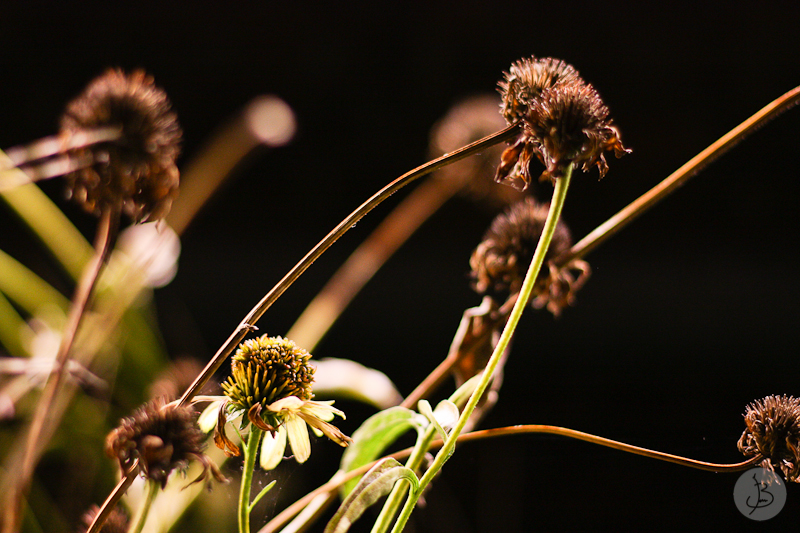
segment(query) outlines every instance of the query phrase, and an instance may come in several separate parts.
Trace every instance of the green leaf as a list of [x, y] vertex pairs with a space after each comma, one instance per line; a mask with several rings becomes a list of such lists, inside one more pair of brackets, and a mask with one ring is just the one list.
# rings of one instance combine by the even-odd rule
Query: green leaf
[[419, 480], [412, 470], [403, 466], [396, 460], [392, 458], [386, 458], [374, 466], [361, 480], [343, 502], [326, 527], [325, 533], [345, 533], [350, 527], [363, 513], [367, 509], [380, 498], [390, 492], [398, 480], [407, 480], [411, 486], [412, 493], [419, 489]]
[[274, 487], [278, 480], [274, 480], [263, 488], [253, 500], [249, 506], [249, 513], [255, 507], [262, 498], [265, 495]]
[[[427, 425], [426, 420], [413, 411], [402, 407], [396, 406], [380, 412], [367, 419], [352, 435], [353, 443], [344, 451], [339, 469], [346, 472], [367, 464], [381, 456], [384, 450], [410, 429], [415, 429], [419, 431]], [[341, 490], [341, 494], [343, 498], [351, 492], [358, 482], [358, 477], [344, 484]]]

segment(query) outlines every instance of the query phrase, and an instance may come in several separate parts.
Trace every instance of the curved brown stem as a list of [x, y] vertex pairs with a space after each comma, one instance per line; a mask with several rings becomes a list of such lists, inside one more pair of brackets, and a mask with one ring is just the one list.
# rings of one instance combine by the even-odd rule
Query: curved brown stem
[[[519, 434], [552, 434], [577, 439], [626, 452], [702, 470], [719, 473], [730, 473], [745, 470], [760, 463], [764, 458], [758, 455], [740, 463], [713, 463], [701, 461], [635, 446], [563, 427], [544, 425], [518, 425], [470, 432], [458, 436], [458, 443]], [[348, 481], [367, 472], [374, 465], [389, 456], [399, 460], [409, 456], [414, 448], [407, 448], [386, 456], [346, 473], [339, 472], [329, 481], [295, 502], [268, 522], [258, 533], [274, 533], [298, 513], [315, 498], [321, 494], [332, 493]], [[431, 441], [431, 449], [439, 448], [444, 444], [442, 439]]]
[[[733, 472], [745, 470], [763, 461], [763, 457], [757, 456], [739, 463], [713, 463], [701, 461], [636, 446], [563, 427], [544, 425], [519, 425], [493, 429], [477, 431], [466, 434], [459, 438], [459, 442], [464, 442], [481, 439], [516, 434], [536, 433], [557, 435], [584, 441], [611, 448], [621, 451], [711, 472]], [[438, 445], [438, 441], [435, 441], [434, 445]]]
[[76, 289], [52, 372], [37, 405], [26, 440], [22, 458], [16, 471], [16, 479], [12, 480], [5, 505], [6, 519], [3, 528], [4, 533], [12, 533], [18, 530], [21, 524], [21, 514], [22, 504], [30, 486], [36, 464], [58, 425], [58, 421], [52, 418], [51, 409], [61, 390], [62, 382], [68, 367], [69, 356], [79, 327], [100, 274], [107, 260], [117, 233], [119, 221], [119, 211], [112, 208], [103, 209], [94, 244], [95, 253], [90, 263], [86, 266]]
[[487, 147], [511, 138], [517, 134], [519, 125], [515, 123], [500, 131], [431, 161], [401, 176], [383, 188], [351, 213], [296, 264], [262, 299], [247, 315], [215, 354], [199, 376], [190, 386], [180, 399], [181, 405], [186, 404], [205, 384], [247, 334], [266, 311], [301, 274], [337, 240], [375, 207], [398, 190], [415, 180], [442, 167], [471, 155]]
[[309, 351], [313, 351], [315, 347], [345, 308], [377, 271], [420, 226], [464, 185], [458, 181], [438, 179], [425, 182], [410, 193], [380, 224], [359, 246], [329, 280], [297, 320], [286, 336]]
[[800, 102], [800, 85], [779, 97], [750, 117], [686, 163], [664, 180], [595, 229], [570, 249], [556, 258], [555, 264], [561, 268], [572, 261], [583, 257], [630, 222], [698, 173], [709, 164], [735, 146], [749, 134]]

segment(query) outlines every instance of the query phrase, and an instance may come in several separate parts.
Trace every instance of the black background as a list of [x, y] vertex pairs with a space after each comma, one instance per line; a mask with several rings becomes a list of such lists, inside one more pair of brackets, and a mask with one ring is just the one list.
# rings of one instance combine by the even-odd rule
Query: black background
[[[611, 162], [608, 177], [598, 182], [596, 173], [575, 175], [563, 217], [580, 238], [761, 107], [800, 82], [797, 3], [684, 3], [655, 8], [641, 3], [502, 2], [333, 4], [290, 2], [164, 4], [144, 2], [71, 5], [34, 2], [1, 7], [0, 25], [0, 146], [8, 147], [54, 133], [62, 106], [107, 66], [145, 67], [168, 93], [184, 127], [186, 162], [216, 126], [258, 94], [277, 93], [296, 111], [300, 130], [291, 145], [253, 160], [211, 202], [185, 235], [178, 278], [156, 295], [169, 352], [207, 359], [257, 300], [334, 225], [383, 184], [425, 161], [430, 126], [460, 97], [492, 90], [512, 61], [529, 55], [563, 57], [600, 91], [633, 154]], [[796, 108], [762, 129], [588, 257], [594, 272], [575, 305], [556, 320], [546, 313], [526, 313], [516, 337], [501, 397], [485, 428], [529, 422], [559, 425], [708, 461], [735, 462], [745, 404], [769, 394], [799, 394], [796, 315], [800, 284], [797, 279], [798, 115]], [[496, 531], [602, 529], [698, 529], [712, 525], [728, 529], [752, 526], [734, 507], [731, 494], [737, 476], [699, 472], [563, 439], [521, 436], [460, 447], [415, 517], [417, 531]], [[460, 197], [446, 204], [366, 287], [317, 349], [315, 355], [351, 358], [386, 372], [407, 394], [444, 356], [463, 310], [480, 302], [467, 283], [468, 257], [493, 215]], [[258, 324], [263, 332], [283, 334], [336, 268], [403, 195], [399, 193], [357, 225], [298, 281]], [[766, 526], [789, 528], [800, 518], [800, 491], [791, 486], [786, 510]], [[88, 235], [95, 222], [64, 201], [58, 182], [43, 185]], [[318, 441], [309, 467], [329, 476], [337, 451]], [[0, 211], [0, 231], [9, 243], [20, 230], [9, 213]], [[349, 433], [371, 412], [347, 403]], [[293, 469], [287, 482], [314, 483], [316, 475]]]

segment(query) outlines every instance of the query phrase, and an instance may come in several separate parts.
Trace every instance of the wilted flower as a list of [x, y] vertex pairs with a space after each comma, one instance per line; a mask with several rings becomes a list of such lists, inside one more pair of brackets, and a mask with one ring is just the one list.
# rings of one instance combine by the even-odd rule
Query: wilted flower
[[256, 339], [248, 340], [241, 344], [232, 359], [232, 376], [221, 385], [228, 400], [220, 405], [215, 437], [216, 445], [230, 455], [238, 455], [240, 449], [225, 436], [224, 427], [226, 420], [234, 418], [239, 414], [246, 415], [245, 426], [249, 423], [266, 432], [263, 438], [261, 453], [261, 466], [266, 469], [275, 468], [282, 458], [287, 439], [298, 462], [305, 462], [311, 453], [307, 425], [319, 435], [323, 434], [343, 446], [349, 445], [350, 439], [329, 422], [335, 414], [344, 418], [344, 413], [332, 407], [332, 402], [320, 402], [311, 400], [314, 368], [309, 363], [311, 355], [288, 339], [264, 335]]
[[75, 158], [90, 158], [93, 164], [68, 175], [72, 197], [82, 204], [85, 210], [97, 214], [107, 207], [124, 212], [136, 220], [157, 220], [165, 216], [178, 192], [179, 174], [175, 161], [180, 151], [181, 131], [166, 94], [154, 85], [153, 79], [140, 70], [128, 75], [117, 69], [110, 69], [89, 84], [82, 94], [69, 103], [61, 120], [62, 134], [66, 136], [86, 130], [108, 127], [120, 127], [121, 135], [118, 140], [96, 144], [76, 151]]
[[592, 86], [584, 82], [575, 69], [562, 61], [550, 58], [540, 59], [530, 58], [515, 63], [499, 85], [503, 103], [501, 111], [509, 124], [522, 120], [522, 132], [503, 154], [495, 176], [496, 181], [524, 190], [529, 186], [531, 179], [529, 166], [534, 154], [547, 167], [539, 179], [556, 180], [571, 163], [587, 172], [592, 165], [597, 165], [602, 178], [608, 170], [603, 152], [613, 150], [618, 158], [629, 152], [621, 143], [618, 131], [610, 119], [608, 110]]
[[781, 396], [768, 396], [761, 400], [757, 400], [747, 406], [744, 416], [746, 428], [738, 442], [738, 449], [748, 457], [760, 456], [764, 458], [761, 465], [771, 470], [780, 469], [787, 481], [800, 482], [800, 399], [785, 395]]
[[146, 403], [135, 412], [133, 416], [122, 420], [120, 425], [107, 436], [105, 449], [108, 456], [117, 459], [123, 472], [127, 472], [138, 458], [139, 472], [145, 477], [160, 484], [163, 489], [171, 472], [176, 469], [185, 470], [190, 459], [198, 460], [205, 469], [194, 482], [199, 482], [207, 478], [210, 472], [219, 482], [226, 480], [214, 463], [203, 453], [205, 436], [196, 423], [194, 410], [172, 403], [167, 404], [164, 399], [158, 398]]
[[[495, 218], [480, 244], [473, 253], [470, 259], [474, 289], [481, 294], [489, 294], [501, 299], [519, 292], [543, 230], [549, 209], [549, 204], [538, 204], [533, 198], [526, 198]], [[550, 265], [549, 272], [543, 268], [536, 282], [532, 304], [537, 308], [546, 307], [557, 316], [563, 307], [570, 304], [574, 298], [574, 293], [581, 287], [588, 275], [588, 265], [581, 261], [572, 266], [581, 273], [576, 281], [567, 268], [558, 269], [551, 265], [550, 261], [570, 248], [572, 243], [569, 228], [559, 219], [544, 263]]]

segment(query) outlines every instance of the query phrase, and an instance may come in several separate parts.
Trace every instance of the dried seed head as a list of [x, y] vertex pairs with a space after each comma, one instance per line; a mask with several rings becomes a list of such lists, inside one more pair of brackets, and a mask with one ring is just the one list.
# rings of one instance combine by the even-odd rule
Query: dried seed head
[[[291, 340], [264, 335], [258, 338], [247, 340], [241, 344], [232, 358], [232, 374], [222, 385], [225, 394], [229, 399], [234, 410], [243, 409], [254, 417], [259, 413], [269, 418], [267, 406], [278, 400], [294, 395], [301, 400], [308, 400], [313, 396], [311, 388], [313, 381], [314, 369], [309, 362], [311, 355], [306, 351], [300, 348]], [[269, 424], [275, 427], [279, 424], [277, 420], [268, 420]]]
[[606, 150], [613, 150], [616, 156], [620, 157], [628, 152], [620, 142], [618, 129], [611, 123], [608, 110], [593, 87], [589, 84], [572, 83], [553, 87], [543, 92], [540, 98], [531, 103], [525, 129], [529, 137], [536, 140], [538, 147], [536, 154], [546, 167], [540, 178], [554, 180], [559, 178], [570, 164], [581, 167], [585, 173], [594, 165], [598, 167], [601, 179], [607, 172], [608, 168], [604, 155]]
[[85, 130], [106, 127], [120, 127], [122, 136], [116, 141], [101, 143], [79, 150], [75, 155], [82, 158], [89, 157], [94, 163], [88, 167], [69, 174], [70, 194], [88, 211], [96, 214], [108, 207], [124, 212], [137, 221], [161, 219], [165, 216], [178, 192], [179, 174], [175, 161], [180, 151], [181, 131], [166, 94], [154, 85], [152, 78], [139, 70], [127, 75], [119, 69], [110, 69], [89, 84], [82, 94], [69, 103], [61, 120], [62, 134], [68, 135]]
[[618, 132], [608, 115], [608, 110], [593, 87], [582, 80], [575, 69], [561, 61], [550, 58], [539, 60], [533, 59], [516, 62], [499, 86], [504, 100], [500, 111], [510, 124], [522, 120], [523, 130], [512, 145], [503, 152], [494, 180], [524, 191], [531, 183], [530, 164], [534, 154], [546, 167], [540, 178], [554, 180], [561, 176], [570, 164], [588, 171], [591, 166], [597, 165], [602, 178], [608, 170], [603, 152], [613, 150], [618, 158], [629, 152], [621, 143]]
[[[128, 518], [118, 505], [112, 509], [100, 529], [100, 533], [126, 533], [129, 527]], [[93, 505], [82, 517], [83, 527], [79, 531], [86, 532], [94, 521], [100, 510], [99, 506]]]
[[[430, 140], [430, 158], [436, 158], [476, 141], [505, 127], [505, 121], [497, 112], [499, 101], [496, 95], [481, 95], [467, 98], [455, 104], [440, 121], [435, 124], [431, 131]], [[437, 171], [436, 176], [459, 188], [459, 192], [473, 200], [492, 207], [502, 207], [519, 200], [523, 197], [521, 193], [509, 187], [498, 187], [494, 181], [495, 165], [503, 150], [502, 145], [495, 145], [471, 157], [460, 160]]]
[[738, 442], [738, 448], [745, 456], [752, 457], [760, 455], [765, 459], [761, 465], [771, 470], [780, 469], [787, 481], [800, 482], [800, 399], [784, 395], [782, 396], [769, 396], [761, 400], [757, 400], [747, 406], [744, 416], [746, 428]]
[[211, 472], [218, 481], [226, 480], [210, 459], [203, 454], [205, 440], [205, 436], [196, 423], [196, 414], [191, 408], [166, 403], [165, 399], [159, 398], [146, 403], [135, 412], [133, 416], [122, 420], [120, 425], [107, 436], [105, 449], [108, 456], [117, 459], [123, 471], [128, 471], [137, 458], [140, 472], [145, 477], [158, 483], [164, 487], [170, 474], [174, 469], [185, 470], [190, 459], [196, 459], [204, 465], [203, 473], [194, 482], [206, 479]]
[[498, 84], [500, 93], [502, 98], [501, 113], [509, 124], [523, 119], [527, 116], [529, 107], [540, 95], [543, 91], [559, 83], [568, 83], [581, 80], [578, 71], [564, 61], [552, 58], [539, 58], [532, 57], [528, 59], [522, 59], [514, 63]]
[[[528, 198], [513, 205], [506, 211], [495, 218], [480, 244], [472, 254], [470, 261], [474, 289], [481, 294], [514, 294], [519, 291], [541, 235], [549, 209], [549, 204], [539, 204], [532, 198]], [[571, 244], [571, 235], [566, 225], [559, 220], [545, 262], [570, 248]], [[544, 269], [540, 274], [540, 281], [544, 281], [546, 274]]]

